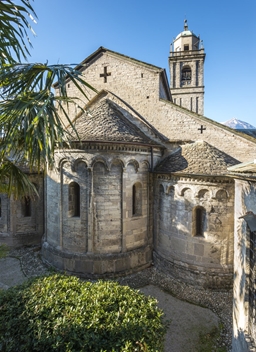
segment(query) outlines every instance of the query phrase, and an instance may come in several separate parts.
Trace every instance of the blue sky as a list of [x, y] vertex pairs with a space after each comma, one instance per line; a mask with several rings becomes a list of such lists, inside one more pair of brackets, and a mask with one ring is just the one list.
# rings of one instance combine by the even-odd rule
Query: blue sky
[[32, 39], [31, 62], [66, 63], [79, 63], [101, 46], [148, 63], [165, 68], [169, 78], [168, 60], [170, 44], [175, 36], [183, 30], [183, 23], [185, 16], [188, 21], [189, 29], [203, 39], [206, 54], [205, 69], [205, 116], [220, 122], [235, 118], [249, 122], [256, 127], [256, 69], [255, 65], [256, 55], [255, 37], [256, 33], [256, 0], [184, 0], [180, 1], [166, 0], [128, 0], [34, 0], [33, 5], [38, 16], [38, 23], [33, 26], [38, 36]]

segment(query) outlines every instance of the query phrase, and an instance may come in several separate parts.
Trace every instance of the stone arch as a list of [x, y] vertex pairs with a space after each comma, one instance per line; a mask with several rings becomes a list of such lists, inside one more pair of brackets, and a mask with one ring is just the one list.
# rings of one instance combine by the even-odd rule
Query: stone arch
[[139, 168], [139, 164], [137, 160], [133, 159], [129, 160], [126, 164], [126, 168], [129, 164], [132, 164], [134, 167], [137, 174]]
[[88, 161], [84, 158], [78, 158], [74, 160], [71, 164], [72, 171], [77, 171], [79, 166], [79, 164], [83, 163], [83, 165], [84, 163], [87, 169], [88, 167]]
[[175, 187], [173, 185], [169, 185], [168, 187], [167, 185], [166, 194], [171, 195], [175, 196], [174, 195], [175, 191]]
[[59, 160], [56, 168], [58, 169], [56, 170], [60, 172], [63, 167], [63, 165], [69, 161], [70, 160], [66, 157], [61, 158]]
[[185, 197], [185, 194], [189, 192], [192, 192], [191, 188], [187, 187], [185, 187], [181, 189], [180, 192], [180, 196]]
[[220, 189], [216, 191], [215, 198], [220, 201], [224, 201], [228, 199], [226, 198], [229, 198], [229, 196], [228, 192], [224, 189]]
[[68, 203], [69, 201], [68, 216], [71, 217], [80, 217], [80, 185], [76, 182], [71, 182], [69, 183], [68, 192]]
[[132, 216], [138, 216], [142, 215], [142, 184], [139, 182], [137, 182], [132, 185]]
[[196, 197], [200, 199], [209, 199], [211, 196], [210, 191], [208, 189], [204, 189], [205, 188], [198, 190], [199, 191], [195, 194], [195, 198]]
[[204, 237], [204, 235], [206, 227], [206, 210], [204, 207], [200, 206], [197, 206], [193, 208], [192, 213], [192, 236], [195, 237]]
[[116, 158], [112, 160], [110, 165], [110, 169], [113, 165], [121, 165], [121, 166], [124, 171], [125, 166], [123, 160], [120, 159], [120, 158]]
[[147, 160], [143, 160], [141, 163], [141, 168], [146, 171], [149, 171], [150, 169], [150, 165], [148, 161]]
[[96, 156], [96, 157], [92, 159], [91, 163], [91, 167], [94, 168], [95, 164], [99, 162], [100, 163], [104, 164], [104, 165], [106, 169], [107, 170], [109, 171], [110, 170], [110, 166], [106, 160], [106, 159], [100, 156]]

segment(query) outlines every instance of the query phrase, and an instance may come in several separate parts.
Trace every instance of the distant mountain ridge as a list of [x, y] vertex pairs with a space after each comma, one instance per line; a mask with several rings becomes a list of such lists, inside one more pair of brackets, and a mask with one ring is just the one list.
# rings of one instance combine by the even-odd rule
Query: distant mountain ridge
[[256, 127], [255, 127], [248, 123], [237, 119], [235, 118], [233, 118], [225, 122], [221, 122], [222, 124], [234, 129], [239, 130], [247, 129], [252, 130], [256, 130]]

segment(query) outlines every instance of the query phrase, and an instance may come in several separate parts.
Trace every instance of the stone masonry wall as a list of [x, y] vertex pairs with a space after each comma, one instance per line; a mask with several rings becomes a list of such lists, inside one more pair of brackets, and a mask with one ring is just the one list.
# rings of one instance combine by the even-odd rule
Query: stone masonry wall
[[[101, 54], [88, 66], [83, 71], [84, 79], [100, 92], [103, 88], [104, 89], [114, 93], [136, 109], [141, 113], [149, 112], [152, 107], [152, 103], [156, 103], [159, 99], [160, 93], [160, 80], [159, 73], [161, 69], [157, 73], [156, 69], [142, 63], [139, 64], [132, 60], [118, 57], [109, 52]], [[85, 105], [88, 101], [84, 98], [76, 87], [70, 83], [67, 83], [68, 94], [73, 97], [81, 98]], [[80, 111], [71, 106], [69, 110], [69, 115], [72, 119]], [[104, 77], [99, 76], [104, 73], [104, 71], [105, 66], [107, 68], [107, 72], [110, 74], [105, 81]], [[87, 93], [90, 100], [95, 94], [94, 92], [88, 89]], [[166, 97], [161, 89], [161, 96]]]
[[[253, 211], [256, 215], [256, 183], [254, 182], [243, 180], [235, 180], [235, 191], [236, 195], [235, 200], [235, 217], [234, 252], [234, 287], [233, 324], [233, 336], [232, 351], [236, 352], [245, 351], [256, 351], [250, 348], [250, 339], [247, 338], [249, 334], [256, 343], [255, 306], [255, 301], [254, 304], [254, 316], [252, 317], [253, 325], [249, 327], [249, 265], [250, 267], [249, 258], [251, 257], [249, 252], [250, 244], [249, 232], [244, 219], [238, 219], [248, 211]], [[252, 287], [252, 292], [255, 292], [255, 287]]]
[[[250, 160], [254, 158], [256, 147], [256, 143], [251, 140], [224, 126], [190, 111], [180, 107], [166, 100], [159, 100], [163, 95], [163, 88], [161, 84], [159, 72], [154, 68], [125, 58], [124, 59], [109, 52], [106, 52], [98, 56], [89, 66], [85, 67], [83, 72], [84, 78], [88, 82], [99, 91], [103, 89], [112, 92], [122, 99], [141, 115], [161, 133], [172, 141], [192, 140], [195, 141], [200, 139], [204, 140], [242, 162]], [[67, 87], [70, 96], [75, 96], [84, 100], [85, 105], [88, 101], [81, 97], [81, 93], [72, 84], [68, 82]], [[70, 107], [69, 112], [70, 119], [73, 119], [80, 110]], [[107, 72], [111, 73], [104, 82], [104, 77], [99, 76], [104, 72], [104, 67], [107, 67]], [[88, 97], [91, 98], [96, 94], [88, 89]]]
[[[153, 228], [149, 216], [151, 209], [149, 202], [149, 196], [152, 189], [149, 179], [149, 171], [151, 159], [151, 153], [148, 147], [95, 146], [88, 145], [84, 151], [74, 150], [58, 155], [59, 163], [58, 170], [49, 171], [47, 182], [47, 231], [43, 251], [44, 260], [50, 264], [60, 269], [75, 273], [79, 270], [79, 275], [86, 276], [100, 276], [116, 274], [120, 272], [132, 272], [150, 265], [152, 257], [152, 233], [148, 232]], [[74, 182], [79, 184], [81, 197], [80, 217], [70, 218], [68, 208], [68, 186]], [[160, 151], [154, 153], [154, 157], [159, 159], [161, 155]], [[135, 187], [137, 193], [133, 197]], [[121, 152], [116, 151], [120, 148]], [[49, 197], [51, 193], [53, 197]]]
[[7, 244], [10, 248], [26, 245], [40, 245], [44, 231], [44, 201], [43, 196], [44, 190], [43, 175], [30, 175], [30, 178], [36, 187], [39, 195], [38, 197], [29, 198], [26, 210], [26, 204], [24, 198], [17, 200], [10, 198], [5, 194], [1, 194], [0, 198], [1, 200], [0, 232], [0, 244], [3, 243]]
[[[212, 122], [209, 119], [200, 117], [196, 114], [180, 108], [169, 102], [161, 100], [159, 103], [156, 117], [149, 117], [149, 122], [153, 124], [158, 130], [160, 132], [169, 137], [171, 141], [180, 140], [190, 140], [194, 141], [199, 140], [204, 140], [215, 147], [242, 162], [249, 161], [255, 158], [256, 144], [253, 138], [244, 138], [242, 134], [238, 134], [234, 131], [216, 122]], [[201, 132], [201, 126], [206, 129]]]
[[111, 166], [110, 170], [107, 170], [105, 166], [101, 161], [94, 164], [93, 173], [93, 219], [94, 253], [118, 253], [122, 251], [122, 218], [121, 214], [122, 192], [122, 165], [119, 163]]
[[[231, 286], [232, 282], [233, 254], [233, 228], [234, 188], [233, 184], [226, 181], [218, 183], [208, 179], [176, 179], [170, 178], [166, 180], [160, 177], [155, 182], [155, 251], [159, 257], [164, 259], [162, 266], [166, 266], [166, 262], [170, 262], [171, 272], [191, 283], [199, 283], [204, 286], [210, 287]], [[205, 213], [203, 220], [203, 236], [198, 236], [195, 231], [196, 227], [196, 223], [195, 211], [196, 207], [201, 207]], [[204, 275], [198, 276], [196, 282], [193, 273], [198, 272], [210, 275], [204, 278]]]

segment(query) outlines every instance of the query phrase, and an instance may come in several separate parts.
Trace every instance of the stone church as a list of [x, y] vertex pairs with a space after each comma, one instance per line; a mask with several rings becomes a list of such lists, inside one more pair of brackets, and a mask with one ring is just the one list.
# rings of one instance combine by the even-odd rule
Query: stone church
[[[62, 271], [89, 278], [110, 277], [132, 273], [153, 265], [180, 280], [206, 288], [223, 289], [232, 287], [234, 274], [234, 351], [246, 351], [247, 335], [254, 336], [254, 301], [249, 305], [249, 280], [254, 280], [254, 265], [249, 273], [247, 254], [253, 232], [249, 231], [243, 216], [249, 211], [256, 213], [256, 169], [254, 160], [256, 153], [256, 139], [218, 123], [204, 116], [204, 69], [205, 53], [201, 39], [191, 31], [185, 20], [184, 29], [173, 41], [169, 57], [170, 81], [165, 70], [105, 48], [101, 47], [84, 60], [77, 68], [82, 72], [84, 79], [97, 89], [98, 94], [88, 90], [89, 101], [84, 110], [70, 109], [68, 113], [78, 132], [79, 137], [67, 126], [72, 136], [71, 148], [56, 152], [56, 167], [47, 171], [46, 178], [31, 175], [40, 195], [38, 200], [15, 201], [1, 195], [0, 242], [14, 246], [42, 243], [42, 257], [46, 263]], [[67, 80], [67, 88], [71, 96], [83, 98], [76, 86]], [[254, 246], [251, 252], [254, 256]]]

